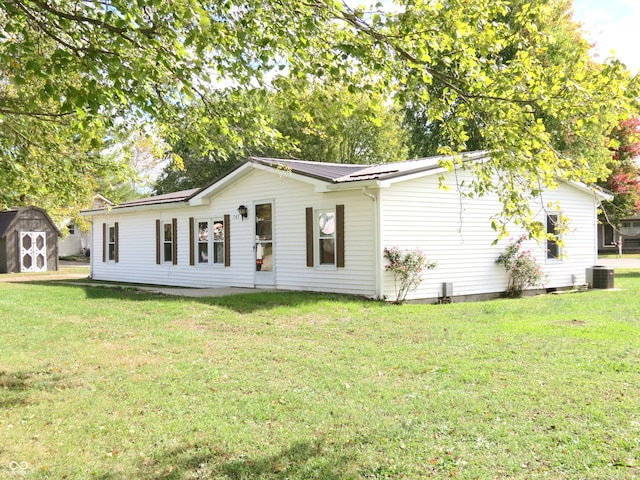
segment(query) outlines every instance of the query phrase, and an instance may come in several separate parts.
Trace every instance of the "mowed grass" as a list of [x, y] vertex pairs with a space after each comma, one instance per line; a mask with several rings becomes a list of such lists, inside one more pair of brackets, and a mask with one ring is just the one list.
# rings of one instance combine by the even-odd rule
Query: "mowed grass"
[[640, 272], [616, 270], [616, 290], [448, 305], [390, 305], [347, 297], [296, 293], [262, 293], [214, 299], [180, 299], [124, 290], [66, 285], [51, 281], [35, 284], [0, 283], [0, 478], [59, 479], [373, 479], [394, 478], [627, 479], [640, 478]]

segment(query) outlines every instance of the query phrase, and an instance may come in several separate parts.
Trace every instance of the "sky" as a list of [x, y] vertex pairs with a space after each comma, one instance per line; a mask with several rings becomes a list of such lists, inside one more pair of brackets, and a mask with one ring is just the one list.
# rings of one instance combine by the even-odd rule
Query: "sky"
[[612, 56], [611, 50], [634, 73], [640, 72], [640, 49], [637, 44], [637, 33], [640, 26], [640, 0], [573, 0], [574, 5], [575, 19], [581, 22], [588, 33], [586, 36], [589, 41], [596, 44], [594, 51], [599, 59], [603, 60]]

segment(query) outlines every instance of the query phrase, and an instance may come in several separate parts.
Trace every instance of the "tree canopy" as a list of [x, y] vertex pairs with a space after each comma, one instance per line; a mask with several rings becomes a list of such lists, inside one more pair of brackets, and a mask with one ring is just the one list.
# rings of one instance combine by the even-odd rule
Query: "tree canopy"
[[[232, 108], [237, 91], [264, 87], [285, 93], [318, 83], [348, 85], [350, 90], [408, 105], [439, 130], [444, 140], [436, 145], [438, 153], [457, 153], [477, 143], [492, 151], [496, 161], [477, 168], [474, 184], [467, 186], [469, 195], [497, 191], [503, 203], [502, 215], [494, 219], [494, 228], [506, 235], [506, 221], [512, 218], [536, 234], [533, 214], [527, 207], [528, 198], [538, 196], [543, 186], [554, 186], [559, 178], [590, 183], [607, 174], [609, 135], [613, 127], [635, 110], [636, 82], [620, 62], [594, 63], [566, 0], [403, 0], [381, 3], [365, 11], [338, 0], [237, 0], [222, 2], [215, 0], [106, 0], [6, 0], [0, 13], [0, 203], [5, 206], [50, 198], [59, 205], [89, 189], [89, 179], [121, 166], [99, 155], [105, 142], [118, 141], [117, 133], [133, 121], [152, 121], [172, 145], [179, 139], [206, 155], [226, 156], [225, 146], [246, 142], [248, 123], [255, 137], [275, 132], [261, 111], [251, 111], [247, 105]], [[229, 91], [229, 103], [211, 102], [211, 94], [226, 87]], [[194, 127], [188, 130], [179, 128], [186, 120]]]

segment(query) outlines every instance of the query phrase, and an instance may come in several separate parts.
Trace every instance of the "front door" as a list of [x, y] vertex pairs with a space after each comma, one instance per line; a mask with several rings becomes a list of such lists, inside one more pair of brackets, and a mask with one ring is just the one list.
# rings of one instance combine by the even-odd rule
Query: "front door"
[[272, 203], [259, 203], [254, 205], [255, 211], [255, 244], [254, 248], [255, 254], [255, 282], [256, 286], [274, 286], [274, 256], [273, 217], [273, 208]]
[[46, 242], [46, 232], [20, 232], [20, 272], [41, 272], [47, 270], [46, 257], [47, 259]]

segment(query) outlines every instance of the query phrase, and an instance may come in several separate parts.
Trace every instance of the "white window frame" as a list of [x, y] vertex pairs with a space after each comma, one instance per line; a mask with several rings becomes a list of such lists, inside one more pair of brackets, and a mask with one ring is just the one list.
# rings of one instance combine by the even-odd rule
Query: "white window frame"
[[[173, 230], [173, 221], [163, 221], [162, 224], [161, 236], [162, 260], [163, 263], [173, 263], [173, 243], [175, 240], [175, 233]], [[166, 240], [166, 236], [167, 226], [168, 226], [171, 233], [171, 240], [169, 241]], [[170, 254], [167, 257], [167, 247], [168, 245]]]
[[106, 257], [107, 262], [115, 262], [115, 253], [117, 248], [117, 244], [116, 231], [115, 223], [111, 223], [106, 225], [106, 233], [107, 237], [105, 242], [107, 250]]
[[[194, 224], [195, 233], [194, 238], [194, 249], [196, 257], [195, 265], [202, 265], [200, 266], [211, 265], [221, 267], [225, 266], [225, 250], [226, 244], [224, 219], [216, 220], [209, 218], [196, 218]], [[200, 239], [200, 225], [207, 223], [207, 229], [208, 233], [206, 242]], [[215, 225], [222, 224], [221, 239], [216, 240]], [[201, 244], [206, 244], [207, 258], [203, 260], [200, 247]], [[220, 255], [216, 256], [216, 246], [221, 245]]]
[[[561, 235], [558, 234], [556, 226], [559, 224], [561, 217], [561, 212], [555, 213], [547, 213], [545, 218], [546, 222], [546, 233], [554, 233], [557, 237], [558, 241], [551, 241], [547, 239], [545, 243], [545, 254], [546, 260], [552, 262], [561, 261], [562, 255], [562, 249], [558, 242], [561, 238]], [[550, 241], [554, 246], [555, 244], [556, 255], [551, 254], [549, 249], [549, 245]], [[549, 224], [551, 220], [554, 226], [554, 231], [550, 231]]]
[[[220, 220], [214, 220], [211, 222], [212, 228], [211, 227], [209, 238], [211, 246], [210, 249], [210, 255], [211, 261], [214, 265], [223, 266], [225, 265], [225, 244], [226, 240], [225, 235], [225, 230], [224, 219]], [[218, 224], [222, 225], [221, 230], [221, 239], [216, 239], [216, 230], [215, 226]], [[221, 245], [221, 252], [219, 256], [218, 254], [217, 245]]]
[[[316, 266], [322, 268], [337, 268], [337, 240], [336, 235], [337, 231], [336, 218], [336, 208], [329, 208], [325, 209], [320, 209], [315, 211], [314, 240], [317, 247], [316, 249]], [[323, 234], [321, 226], [321, 216], [329, 214], [333, 217], [334, 226], [332, 235]], [[333, 240], [333, 260], [331, 263], [327, 262], [323, 262], [323, 240]]]
[[[195, 249], [197, 256], [196, 265], [207, 265], [210, 263], [211, 255], [211, 221], [208, 219], [197, 219], [195, 226], [196, 231], [195, 234]], [[205, 242], [200, 239], [200, 224], [207, 224], [207, 238]], [[200, 245], [204, 245], [202, 244], [206, 244], [206, 258], [203, 259], [201, 255]]]

